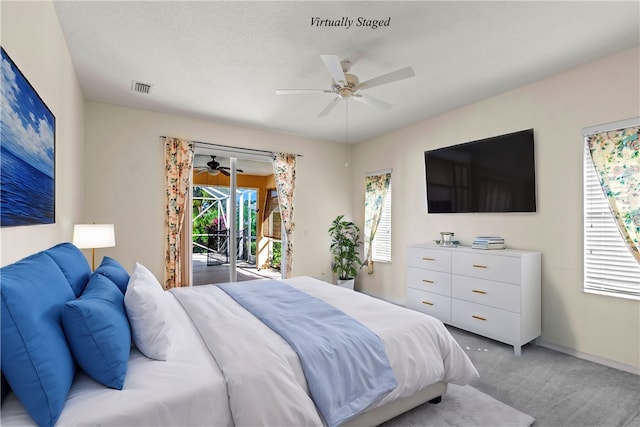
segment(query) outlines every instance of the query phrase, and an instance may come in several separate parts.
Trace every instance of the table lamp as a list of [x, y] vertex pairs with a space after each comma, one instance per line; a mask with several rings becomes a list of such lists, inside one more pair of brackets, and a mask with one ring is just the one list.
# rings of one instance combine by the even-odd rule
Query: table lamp
[[95, 248], [115, 247], [115, 239], [114, 224], [76, 224], [74, 227], [73, 244], [79, 248], [84, 249], [92, 248], [92, 271], [95, 271]]

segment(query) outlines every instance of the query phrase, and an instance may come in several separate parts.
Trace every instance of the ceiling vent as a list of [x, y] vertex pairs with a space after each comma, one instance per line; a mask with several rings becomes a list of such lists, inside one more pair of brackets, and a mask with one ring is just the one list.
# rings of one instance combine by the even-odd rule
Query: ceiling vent
[[144, 94], [149, 94], [151, 90], [152, 85], [145, 83], [134, 81], [132, 81], [132, 85], [131, 90], [134, 92]]

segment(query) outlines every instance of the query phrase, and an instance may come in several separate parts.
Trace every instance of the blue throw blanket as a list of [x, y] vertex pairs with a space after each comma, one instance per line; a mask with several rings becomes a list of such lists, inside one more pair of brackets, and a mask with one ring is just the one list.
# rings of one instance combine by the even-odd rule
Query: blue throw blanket
[[298, 353], [310, 393], [320, 413], [329, 427], [340, 425], [379, 401], [398, 385], [380, 338], [362, 324], [331, 305], [281, 282], [270, 280], [258, 280], [248, 282], [226, 284], [218, 286], [232, 298], [282, 337]]

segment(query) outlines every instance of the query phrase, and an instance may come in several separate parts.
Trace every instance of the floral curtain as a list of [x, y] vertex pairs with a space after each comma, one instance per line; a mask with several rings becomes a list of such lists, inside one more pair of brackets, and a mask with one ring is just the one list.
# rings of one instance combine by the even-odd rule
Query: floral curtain
[[391, 179], [391, 172], [381, 174], [366, 176], [365, 181], [365, 241], [368, 246], [365, 261], [369, 275], [373, 273], [372, 244], [374, 240], [380, 220], [385, 198], [388, 191]]
[[188, 275], [188, 256], [189, 244], [183, 236], [188, 222], [185, 213], [187, 211], [188, 193], [190, 186], [194, 154], [194, 146], [193, 142], [177, 138], [167, 137], [165, 144], [165, 228], [166, 232], [165, 251], [165, 276], [164, 285], [166, 289], [185, 286], [189, 286]]
[[615, 219], [622, 236], [636, 259], [640, 264], [640, 144], [639, 139], [640, 127], [631, 127], [622, 129], [594, 134], [587, 138], [592, 159], [604, 193], [609, 203], [610, 209]]
[[275, 181], [280, 208], [280, 212], [285, 231], [285, 256], [283, 272], [285, 278], [290, 278], [293, 260], [293, 233], [295, 225], [294, 222], [294, 200], [295, 178], [296, 155], [285, 153], [273, 153], [273, 164]]

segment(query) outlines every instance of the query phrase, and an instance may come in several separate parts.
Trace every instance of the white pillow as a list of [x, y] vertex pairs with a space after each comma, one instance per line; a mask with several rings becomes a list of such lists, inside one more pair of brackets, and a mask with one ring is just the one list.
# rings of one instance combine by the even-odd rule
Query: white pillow
[[171, 345], [170, 332], [171, 327], [167, 297], [162, 287], [156, 278], [145, 266], [136, 262], [125, 293], [124, 302], [132, 333], [134, 344], [146, 357], [163, 361], [167, 360]]

